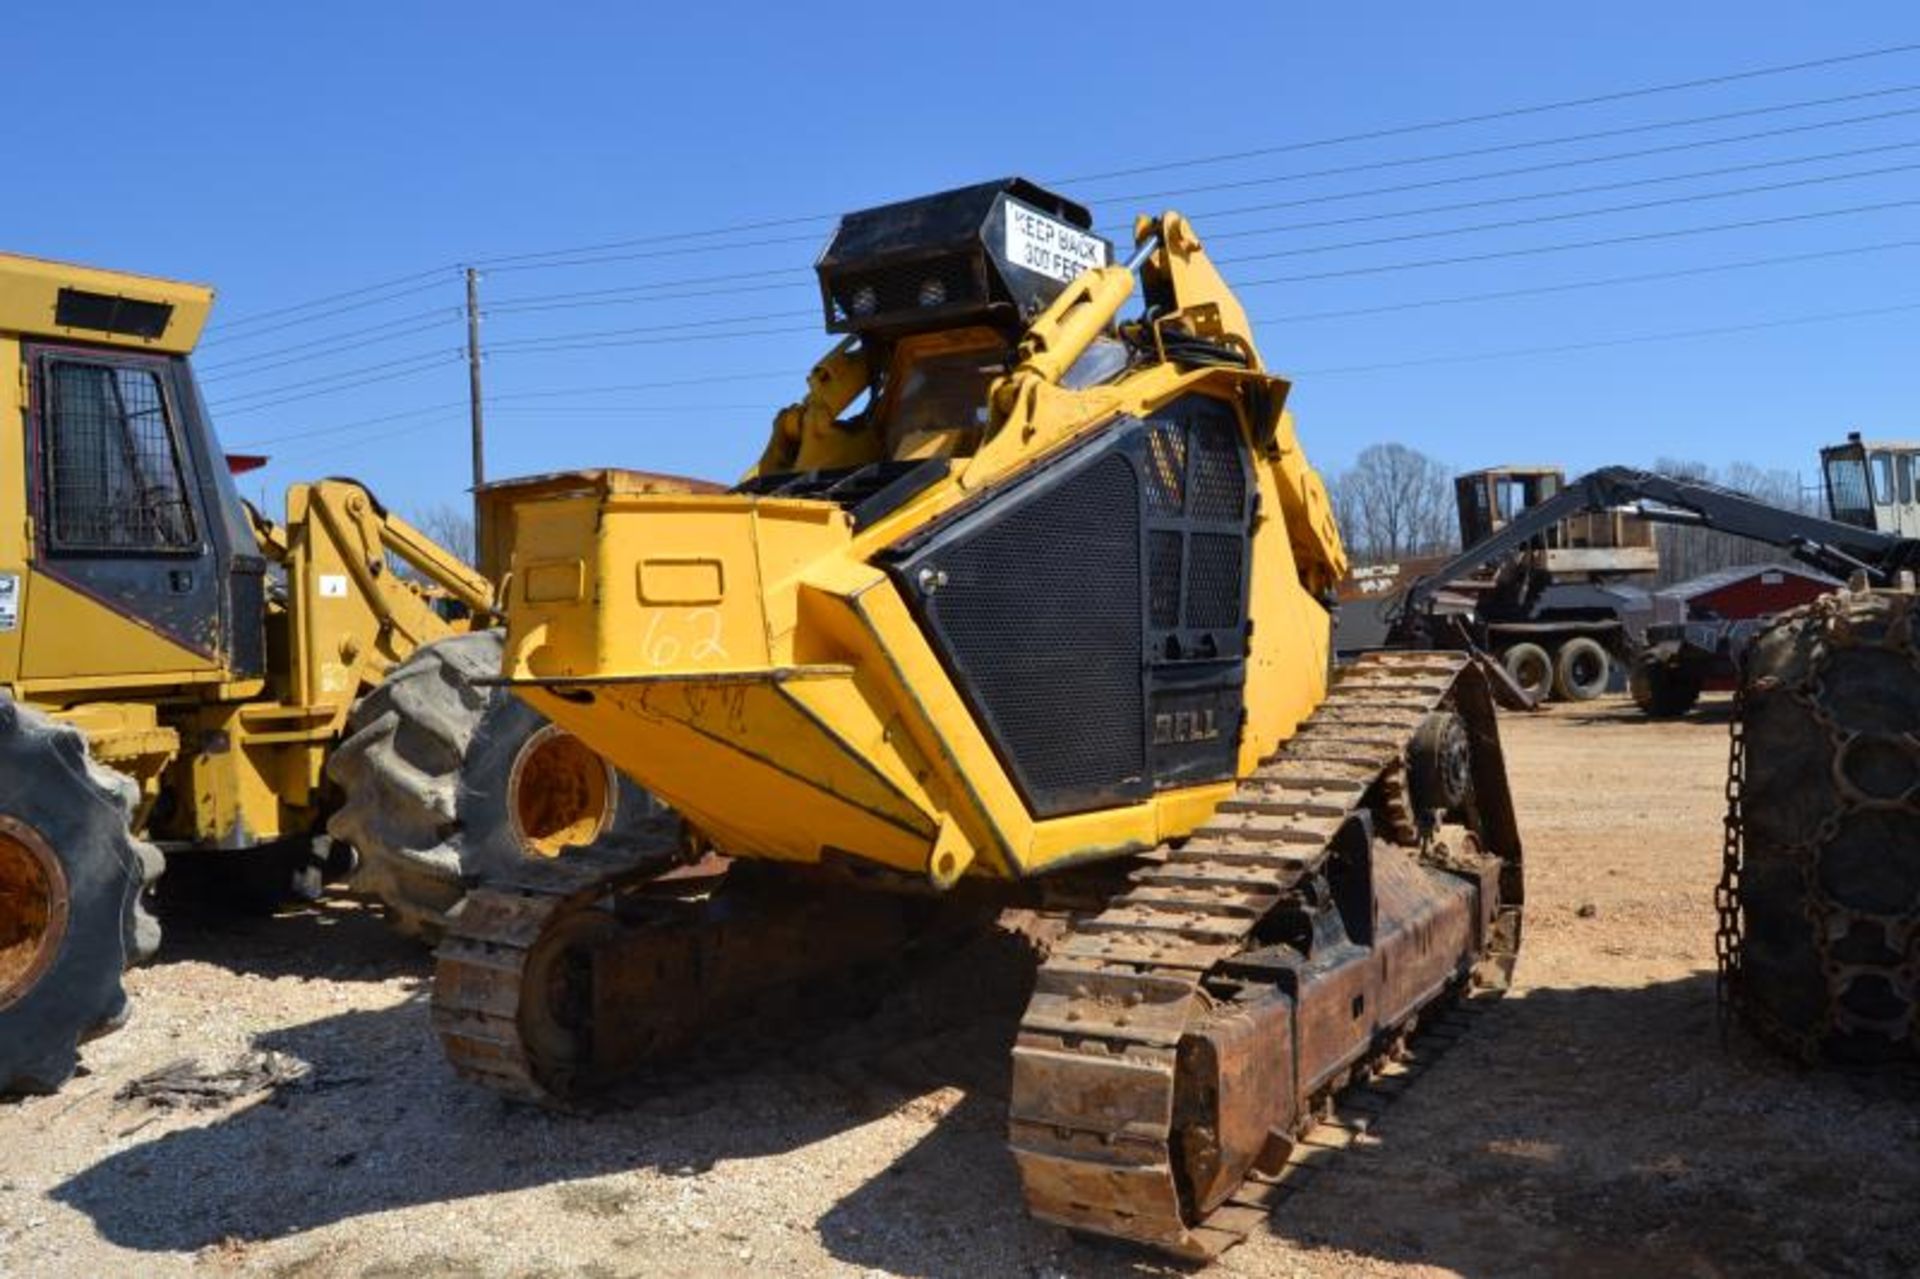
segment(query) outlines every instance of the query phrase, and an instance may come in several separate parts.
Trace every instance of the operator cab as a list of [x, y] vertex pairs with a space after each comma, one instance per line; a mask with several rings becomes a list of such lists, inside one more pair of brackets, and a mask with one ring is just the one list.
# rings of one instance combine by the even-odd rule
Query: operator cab
[[1863, 441], [1859, 432], [1850, 432], [1845, 444], [1823, 448], [1820, 456], [1830, 517], [1837, 522], [1907, 537], [1920, 537], [1920, 485], [1915, 476], [1920, 467], [1920, 443]]
[[[1626, 511], [1603, 511], [1572, 514], [1542, 533], [1527, 556], [1530, 567], [1574, 580], [1605, 581], [1658, 570], [1658, 555], [1652, 523]], [[1462, 547], [1471, 547], [1499, 532], [1525, 512], [1558, 495], [1565, 486], [1564, 472], [1556, 466], [1506, 466], [1464, 472], [1455, 481]]]
[[1467, 472], [1457, 477], [1455, 483], [1462, 547], [1471, 546], [1501, 530], [1519, 514], [1555, 496], [1564, 485], [1564, 473], [1557, 467], [1508, 466]]

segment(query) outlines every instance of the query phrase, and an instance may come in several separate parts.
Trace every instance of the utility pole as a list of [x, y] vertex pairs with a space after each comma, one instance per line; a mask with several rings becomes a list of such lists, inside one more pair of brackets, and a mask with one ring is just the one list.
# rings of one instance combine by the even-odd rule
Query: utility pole
[[480, 273], [467, 266], [467, 412], [472, 422], [474, 454], [474, 553], [478, 554], [486, 536], [480, 525], [480, 486], [486, 483], [486, 413], [480, 404]]
[[[479, 337], [478, 272], [473, 266], [465, 269], [466, 293], [467, 351], [470, 399], [472, 484], [476, 490], [485, 482], [484, 451], [484, 427]], [[479, 499], [476, 491], [476, 530]]]

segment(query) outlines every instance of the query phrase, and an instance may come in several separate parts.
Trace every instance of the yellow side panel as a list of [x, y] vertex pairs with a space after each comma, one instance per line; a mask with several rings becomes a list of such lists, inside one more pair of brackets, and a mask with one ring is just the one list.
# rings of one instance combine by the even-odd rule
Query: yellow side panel
[[[204, 286], [5, 253], [0, 253], [0, 332], [62, 338], [177, 353], [190, 352], [201, 333], [212, 304], [213, 290]], [[151, 339], [91, 329], [63, 327], [55, 323], [60, 290], [68, 288], [138, 301], [160, 303], [172, 309], [164, 332]]]
[[33, 611], [31, 627], [26, 629], [19, 678], [31, 681], [122, 675], [139, 677], [181, 673], [199, 674], [219, 669], [217, 663], [44, 574], [34, 572], [29, 588]]
[[[588, 704], [534, 686], [515, 689], [550, 719], [591, 742], [619, 768], [640, 780], [724, 847], [751, 848], [774, 859], [813, 862], [828, 848], [857, 849], [876, 860], [915, 874], [925, 868], [934, 832], [908, 801], [768, 682], [705, 689], [637, 683], [598, 686]], [[778, 732], [789, 742], [806, 743], [814, 772], [805, 778], [745, 749], [759, 733]]]
[[14, 626], [0, 631], [0, 683], [12, 684], [18, 677], [26, 611], [28, 546], [24, 497], [26, 491], [20, 346], [16, 340], [0, 336], [0, 572], [14, 578]]
[[1253, 534], [1255, 571], [1250, 575], [1249, 616], [1253, 625], [1244, 693], [1247, 721], [1237, 768], [1242, 777], [1276, 749], [1324, 699], [1329, 671], [1331, 616], [1300, 584], [1293, 548], [1285, 523], [1264, 513], [1280, 510], [1275, 493], [1275, 473], [1269, 466], [1253, 467], [1260, 492], [1261, 518]]

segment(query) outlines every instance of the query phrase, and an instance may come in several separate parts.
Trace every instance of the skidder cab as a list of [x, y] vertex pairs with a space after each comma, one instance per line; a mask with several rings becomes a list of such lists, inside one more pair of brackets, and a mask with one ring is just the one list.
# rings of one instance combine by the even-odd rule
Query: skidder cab
[[1011, 1137], [1032, 1210], [1048, 1220], [1204, 1256], [1234, 1241], [1260, 1213], [1240, 1200], [1248, 1172], [1277, 1166], [1324, 1096], [1402, 1035], [1417, 1010], [1476, 975], [1499, 986], [1518, 945], [1519, 851], [1487, 688], [1454, 654], [1375, 655], [1329, 675], [1329, 599], [1346, 565], [1328, 501], [1238, 303], [1179, 214], [1140, 219], [1123, 265], [1079, 206], [1016, 178], [847, 215], [818, 263], [827, 327], [846, 336], [812, 371], [804, 399], [779, 413], [757, 466], [725, 496], [650, 496], [616, 482], [516, 508], [505, 674], [514, 691], [670, 805], [734, 861], [716, 879], [567, 872], [472, 896], [441, 956], [435, 1019], [456, 1065], [520, 1097], [550, 1099], [670, 1049], [776, 988], [887, 960], [981, 899], [995, 904], [1065, 894], [1084, 912], [1041, 971], [1015, 1050]]

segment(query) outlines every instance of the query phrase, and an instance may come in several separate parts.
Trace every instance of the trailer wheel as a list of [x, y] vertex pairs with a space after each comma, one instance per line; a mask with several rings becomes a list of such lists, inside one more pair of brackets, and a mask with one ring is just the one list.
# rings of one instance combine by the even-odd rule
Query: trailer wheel
[[1506, 648], [1501, 655], [1502, 664], [1517, 685], [1535, 702], [1543, 701], [1550, 693], [1554, 676], [1554, 664], [1546, 650], [1539, 645], [1521, 641]]
[[1651, 718], [1664, 719], [1682, 717], [1696, 704], [1702, 690], [1702, 681], [1697, 673], [1679, 664], [1665, 660], [1650, 651], [1636, 656], [1629, 670], [1629, 691], [1639, 708]]
[[1611, 659], [1605, 648], [1598, 641], [1586, 636], [1575, 636], [1561, 645], [1555, 659], [1555, 691], [1561, 699], [1575, 702], [1593, 700], [1607, 691], [1611, 675]]
[[141, 899], [164, 865], [158, 849], [132, 835], [129, 823], [139, 791], [131, 779], [92, 760], [83, 733], [30, 708], [0, 699], [0, 1094], [53, 1092], [74, 1073], [79, 1044], [121, 1026], [128, 1012], [121, 974], [128, 965], [151, 957], [160, 931]]

